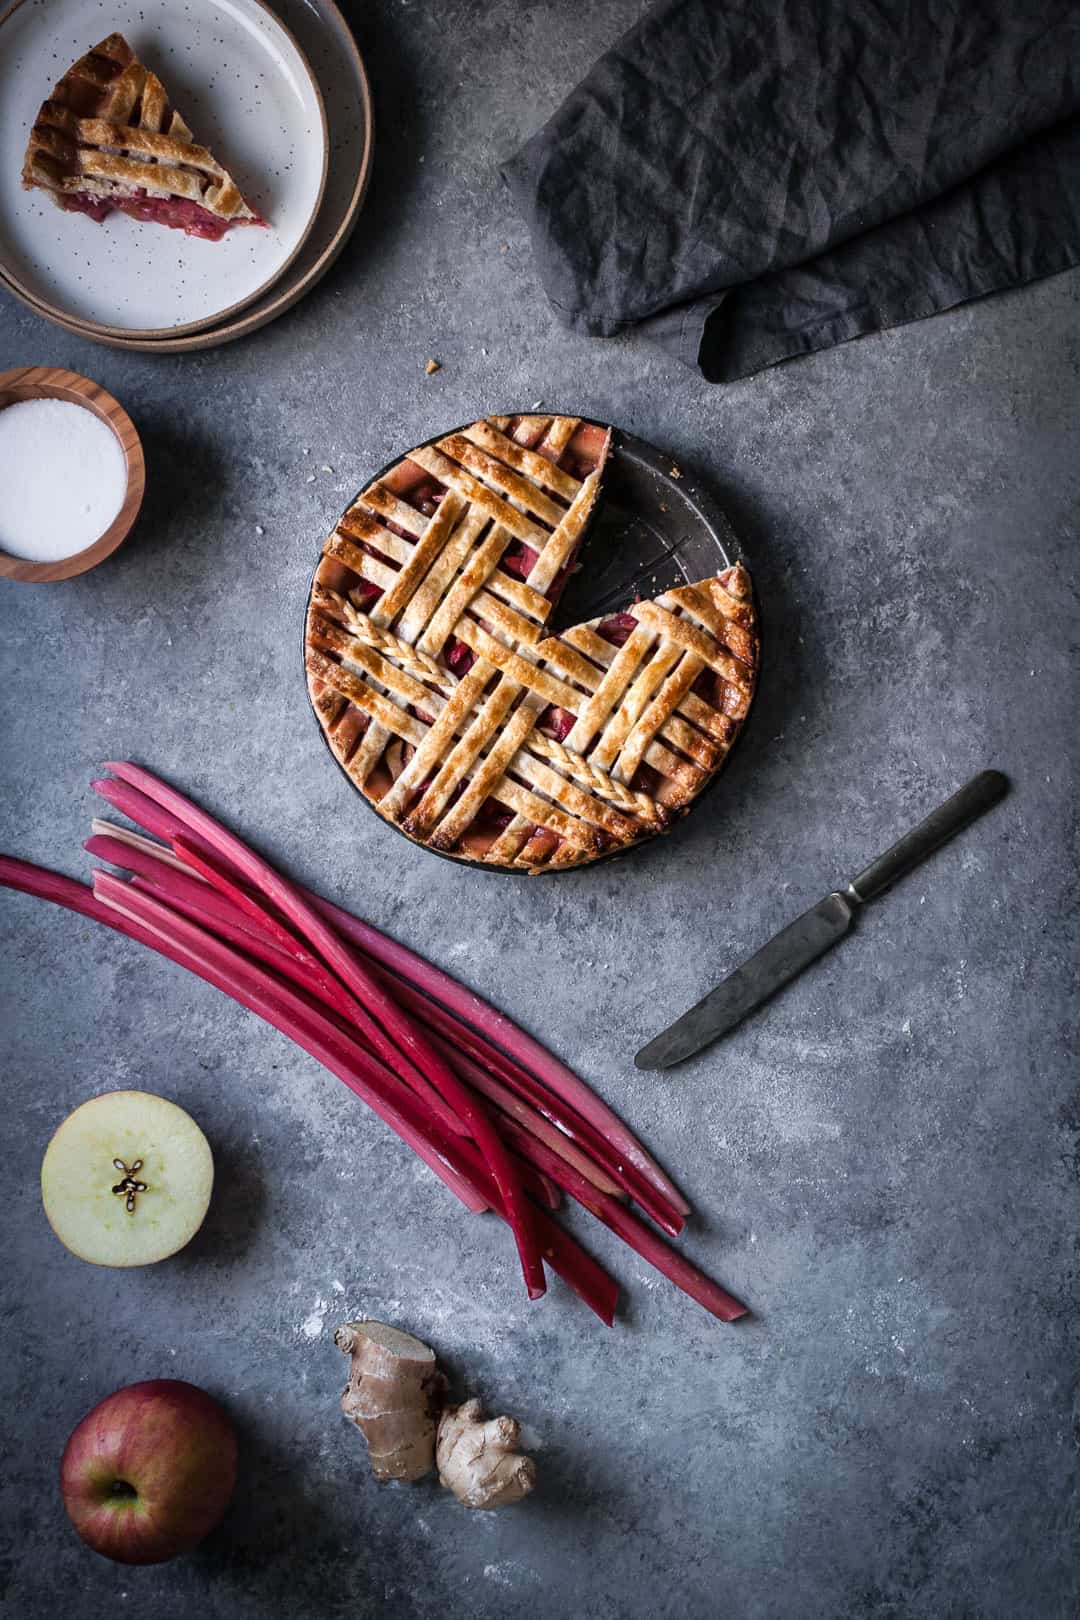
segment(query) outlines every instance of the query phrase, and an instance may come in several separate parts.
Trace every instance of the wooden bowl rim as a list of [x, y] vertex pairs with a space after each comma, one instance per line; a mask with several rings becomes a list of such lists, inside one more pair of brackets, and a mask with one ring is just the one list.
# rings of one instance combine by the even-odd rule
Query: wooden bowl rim
[[56, 398], [88, 409], [111, 428], [124, 454], [128, 481], [123, 504], [110, 526], [91, 545], [68, 557], [42, 563], [14, 557], [0, 550], [0, 577], [36, 583], [54, 582], [77, 576], [96, 566], [117, 549], [127, 537], [140, 511], [145, 488], [145, 459], [139, 436], [128, 414], [110, 393], [92, 380], [68, 369], [38, 366], [0, 372], [0, 409], [11, 403], [38, 398]]

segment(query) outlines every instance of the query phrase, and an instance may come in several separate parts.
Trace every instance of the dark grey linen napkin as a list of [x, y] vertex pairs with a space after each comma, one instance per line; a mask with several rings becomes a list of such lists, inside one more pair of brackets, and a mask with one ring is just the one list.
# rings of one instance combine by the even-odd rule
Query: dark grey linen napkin
[[599, 337], [634, 330], [657, 339], [711, 381], [731, 380], [791, 358], [1080, 264], [1080, 3], [1075, 0], [664, 0], [599, 61], [547, 124], [502, 170], [528, 226], [542, 284], [560, 320]]

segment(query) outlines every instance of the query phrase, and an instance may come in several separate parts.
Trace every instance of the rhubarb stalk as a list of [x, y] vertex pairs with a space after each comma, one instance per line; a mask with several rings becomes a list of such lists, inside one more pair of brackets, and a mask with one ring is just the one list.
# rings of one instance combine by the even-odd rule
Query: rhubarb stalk
[[[573, 1071], [507, 1017], [425, 959], [328, 900], [296, 884], [295, 889], [347, 939], [366, 955], [450, 1010], [455, 1017], [498, 1046], [503, 1046], [527, 1069], [589, 1122], [627, 1164], [633, 1166], [677, 1212], [686, 1218], [691, 1209], [684, 1196], [619, 1117]], [[126, 778], [93, 781], [94, 791], [150, 833], [169, 842], [181, 837], [192, 847], [214, 859], [223, 852], [194, 831], [183, 818]]]
[[[343, 987], [335, 1007], [332, 978], [272, 942], [270, 933], [200, 878], [190, 878], [134, 833], [122, 839], [98, 831], [88, 844], [105, 858], [138, 862], [151, 875], [126, 883], [106, 873], [95, 873], [95, 894], [73, 880], [0, 856], [0, 884], [22, 889], [87, 915], [160, 952], [219, 988], [290, 1037], [354, 1090], [441, 1176], [470, 1209], [493, 1208], [510, 1224], [510, 1211], [488, 1159], [474, 1142], [452, 1133], [426, 1100], [416, 1095], [395, 1072], [357, 1042]], [[489, 1084], [518, 1189], [528, 1186], [536, 1198], [553, 1207], [561, 1187], [686, 1292], [724, 1321], [745, 1313], [739, 1302], [670, 1248], [597, 1180], [596, 1169], [551, 1127], [537, 1130], [538, 1117], [475, 1063], [439, 1039], [443, 1061], [453, 1061], [467, 1080]], [[616, 1286], [591, 1257], [540, 1208], [530, 1203], [532, 1229], [544, 1258], [608, 1324], [613, 1318]], [[202, 914], [193, 922], [173, 908], [180, 904]], [[223, 942], [218, 929], [232, 931], [236, 945]], [[173, 888], [166, 899], [157, 883]]]
[[321, 915], [308, 903], [299, 890], [239, 839], [198, 806], [148, 772], [129, 762], [109, 762], [107, 768], [118, 778], [145, 795], [184, 825], [177, 836], [190, 848], [196, 847], [187, 834], [194, 832], [201, 846], [209, 845], [211, 863], [219, 853], [286, 916], [358, 1001], [373, 1009], [373, 1017], [364, 1016], [364, 1033], [392, 1068], [395, 1064], [389, 1053], [396, 1046], [458, 1114], [482, 1152], [496, 1182], [516, 1244], [530, 1299], [536, 1299], [545, 1291], [543, 1264], [534, 1238], [532, 1212], [516, 1176], [509, 1155], [482, 1105], [478, 1105], [417, 1027], [365, 969]]
[[[683, 1220], [632, 1167], [614, 1163], [610, 1149], [583, 1120], [550, 1103], [532, 1078], [506, 1055], [487, 1046], [472, 1030], [463, 1028], [447, 1010], [373, 965], [371, 970], [416, 1018], [428, 1026], [433, 1043], [458, 1074], [506, 1113], [528, 1120], [528, 1128], [597, 1185], [614, 1196], [629, 1194], [671, 1236], [679, 1235]], [[181, 913], [226, 938], [348, 1018], [351, 1009], [346, 993], [333, 976], [320, 971], [318, 989], [313, 991], [310, 976], [301, 963], [321, 967], [296, 939], [206, 858], [198, 855], [181, 838], [174, 842], [185, 858], [181, 862], [168, 850], [133, 833], [123, 840], [110, 836], [113, 824], [97, 821], [95, 827], [109, 831], [95, 833], [83, 846], [91, 853], [137, 873], [136, 884], [146, 877]], [[494, 1077], [501, 1074], [539, 1102], [539, 1109]], [[188, 872], [213, 873], [217, 888]], [[582, 1150], [574, 1146], [579, 1139], [588, 1142]]]

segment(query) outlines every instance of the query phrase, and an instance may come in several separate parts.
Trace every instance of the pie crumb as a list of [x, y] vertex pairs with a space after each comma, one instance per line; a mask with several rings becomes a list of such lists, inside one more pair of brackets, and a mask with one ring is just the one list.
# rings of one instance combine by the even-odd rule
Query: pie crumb
[[673, 464], [670, 469], [670, 476], [675, 479], [679, 479], [683, 476], [677, 465]]
[[437, 372], [441, 369], [441, 363], [434, 358], [428, 358], [425, 368], [426, 374], [430, 376]]

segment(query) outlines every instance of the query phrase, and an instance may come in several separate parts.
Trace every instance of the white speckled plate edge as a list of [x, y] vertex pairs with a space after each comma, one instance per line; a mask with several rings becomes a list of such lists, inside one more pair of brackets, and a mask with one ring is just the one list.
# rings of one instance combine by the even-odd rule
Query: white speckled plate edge
[[[13, 20], [55, 31], [76, 22], [71, 47], [59, 51], [42, 73], [32, 75], [25, 64], [30, 53], [0, 43], [0, 66], [18, 56], [17, 88], [24, 91], [25, 107], [8, 105], [6, 138], [0, 132], [0, 185], [7, 186], [8, 230], [13, 236], [10, 214], [31, 199], [53, 227], [89, 226], [103, 235], [64, 237], [57, 228], [52, 246], [58, 260], [89, 248], [88, 270], [98, 284], [122, 288], [128, 264], [138, 284], [171, 291], [184, 318], [163, 326], [116, 326], [62, 307], [7, 262], [13, 248], [0, 213], [0, 277], [8, 288], [49, 319], [101, 341], [175, 339], [219, 325], [273, 289], [297, 258], [317, 221], [325, 189], [330, 151], [326, 112], [318, 79], [289, 29], [264, 0], [185, 0], [182, 17], [174, 0], [115, 0], [111, 12], [88, 30], [79, 0], [17, 0], [0, 18], [0, 29]], [[244, 186], [277, 224], [272, 238], [259, 231], [231, 233], [224, 243], [207, 243], [117, 217], [104, 228], [58, 211], [41, 192], [23, 193], [18, 182], [26, 133], [41, 100], [66, 66], [111, 27], [128, 34], [137, 50], [175, 84], [178, 70], [163, 57], [202, 51], [202, 62], [176, 99], [206, 143], [223, 151]], [[238, 75], [253, 100], [245, 118], [221, 115], [223, 99], [213, 80], [227, 60], [243, 60], [247, 71]], [[266, 152], [279, 155], [277, 205], [265, 202]], [[264, 107], [259, 90], [269, 81], [272, 90]], [[202, 84], [207, 84], [209, 103], [199, 104]], [[239, 259], [239, 241], [247, 241], [246, 260]], [[230, 260], [215, 255], [223, 248], [234, 253]], [[264, 176], [264, 190], [248, 176]]]
[[319, 217], [304, 250], [272, 292], [237, 318], [192, 336], [152, 339], [115, 338], [88, 330], [76, 322], [53, 315], [0, 274], [0, 285], [27, 308], [68, 332], [104, 346], [139, 352], [165, 354], [203, 351], [245, 337], [283, 314], [311, 290], [337, 259], [356, 226], [367, 191], [374, 153], [374, 116], [369, 80], [352, 32], [333, 0], [275, 0], [275, 8], [286, 13], [291, 27], [305, 49], [321, 86], [328, 112], [331, 139], [327, 185]]

